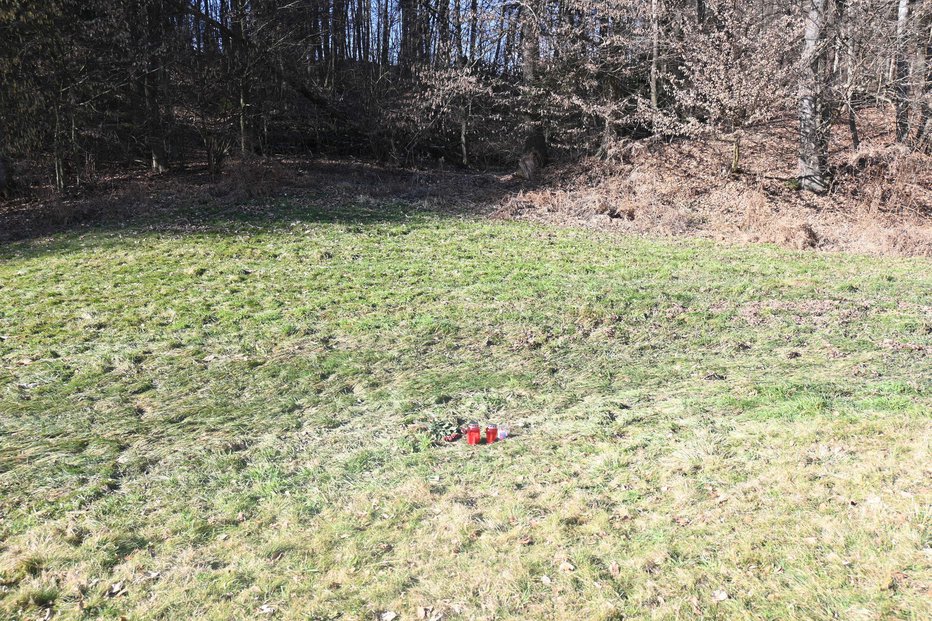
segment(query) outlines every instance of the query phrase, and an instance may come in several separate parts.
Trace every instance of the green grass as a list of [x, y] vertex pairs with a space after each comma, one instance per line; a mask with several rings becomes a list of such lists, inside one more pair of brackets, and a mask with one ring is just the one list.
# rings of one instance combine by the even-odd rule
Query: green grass
[[[932, 262], [624, 238], [422, 212], [403, 204], [361, 204], [335, 209], [310, 199], [276, 206], [274, 219], [251, 207], [221, 211], [172, 226], [134, 225], [66, 234], [0, 247], [0, 618], [111, 619], [368, 619], [387, 610], [412, 620], [424, 606], [447, 619], [926, 619], [932, 616], [932, 501], [929, 454], [932, 400]], [[515, 437], [494, 446], [434, 445], [416, 434], [417, 423], [453, 417], [511, 424]]]

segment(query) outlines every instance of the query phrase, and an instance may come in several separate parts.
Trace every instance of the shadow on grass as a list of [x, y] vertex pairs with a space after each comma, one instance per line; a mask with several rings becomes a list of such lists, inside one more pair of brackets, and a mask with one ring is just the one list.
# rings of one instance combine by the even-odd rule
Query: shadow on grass
[[0, 258], [5, 244], [42, 239], [64, 233], [81, 235], [94, 232], [166, 232], [175, 234], [217, 232], [232, 224], [274, 225], [285, 221], [367, 223], [402, 221], [416, 214], [458, 217], [485, 216], [496, 210], [503, 200], [526, 186], [512, 176], [455, 171], [396, 169], [365, 162], [290, 160], [259, 160], [233, 164], [218, 178], [212, 178], [203, 171], [184, 171], [157, 176], [141, 172], [116, 174], [95, 187], [74, 195], [44, 199], [22, 197], [0, 205]]

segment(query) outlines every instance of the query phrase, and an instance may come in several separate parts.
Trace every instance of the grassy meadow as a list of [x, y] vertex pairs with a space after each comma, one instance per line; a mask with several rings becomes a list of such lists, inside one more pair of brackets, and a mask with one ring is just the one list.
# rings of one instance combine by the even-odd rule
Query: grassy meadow
[[[932, 619], [932, 262], [605, 235], [440, 213], [405, 204], [360, 200], [336, 208], [312, 197], [283, 200], [269, 211], [248, 205], [180, 219], [85, 229], [0, 246], [0, 619], [595, 619]], [[491, 447], [433, 443], [424, 426], [456, 418], [509, 424], [514, 436]]]

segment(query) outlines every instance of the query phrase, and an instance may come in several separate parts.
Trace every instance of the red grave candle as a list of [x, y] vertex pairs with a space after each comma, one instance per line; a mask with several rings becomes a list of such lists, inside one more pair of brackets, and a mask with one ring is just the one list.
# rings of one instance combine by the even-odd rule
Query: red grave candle
[[466, 434], [467, 443], [470, 445], [476, 445], [480, 444], [481, 433], [480, 426], [476, 423], [470, 423], [467, 427]]
[[498, 435], [498, 430], [497, 425], [493, 424], [489, 424], [486, 428], [486, 440], [488, 444], [494, 443], [497, 439]]

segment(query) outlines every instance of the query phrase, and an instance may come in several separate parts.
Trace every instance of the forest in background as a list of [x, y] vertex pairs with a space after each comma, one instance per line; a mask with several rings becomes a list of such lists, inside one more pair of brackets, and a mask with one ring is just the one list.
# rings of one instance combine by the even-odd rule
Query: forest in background
[[514, 167], [531, 180], [551, 158], [612, 157], [620, 142], [652, 137], [676, 141], [726, 140], [733, 145], [732, 173], [741, 169], [741, 140], [746, 134], [792, 123], [799, 140], [798, 187], [822, 194], [831, 188], [834, 176], [829, 157], [834, 132], [846, 127], [845, 142], [858, 150], [860, 117], [868, 108], [893, 108], [892, 129], [901, 152], [929, 152], [932, 134], [932, 3], [913, 0], [248, 0], [6, 0], [0, 6], [0, 188], [48, 183], [60, 191], [83, 185], [112, 168], [146, 167], [158, 172], [201, 165], [217, 175], [229, 157], [304, 154], [360, 157], [400, 165], [460, 166], [481, 169]]

